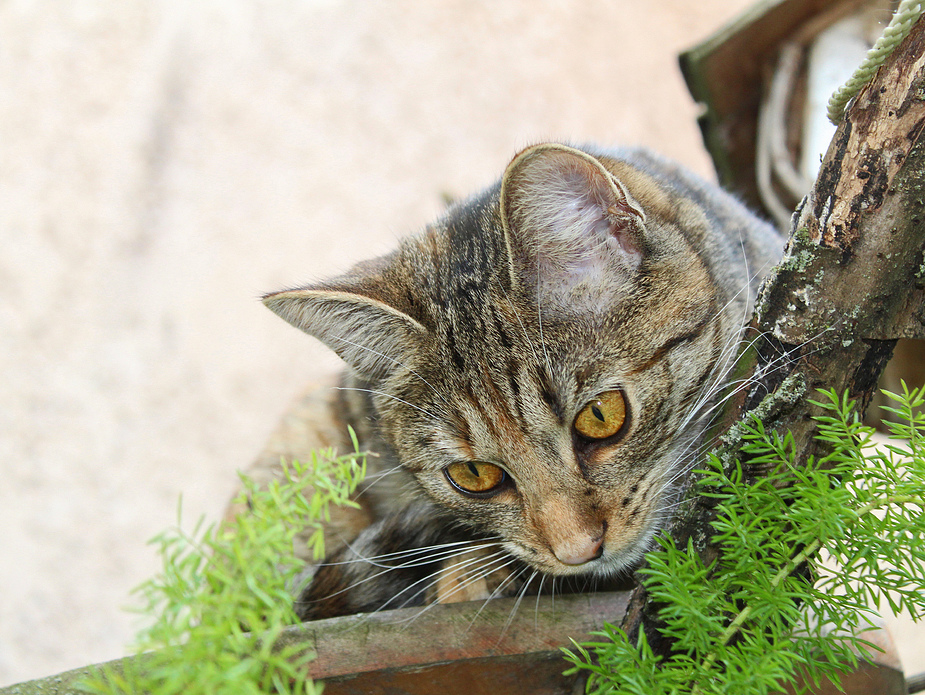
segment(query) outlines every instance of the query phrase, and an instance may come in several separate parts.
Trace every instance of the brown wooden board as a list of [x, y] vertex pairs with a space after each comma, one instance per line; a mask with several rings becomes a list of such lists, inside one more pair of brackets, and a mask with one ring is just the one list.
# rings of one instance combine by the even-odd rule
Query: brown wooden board
[[706, 108], [699, 120], [704, 140], [714, 162], [720, 182], [725, 187], [736, 192], [753, 208], [761, 209], [755, 173], [755, 158], [758, 115], [763, 88], [763, 73], [782, 43], [804, 32], [803, 28], [822, 14], [841, 8], [846, 12], [861, 4], [864, 0], [766, 0], [757, 3], [737, 19], [679, 57], [682, 72], [693, 98]]
[[[316, 655], [309, 667], [313, 679], [331, 681], [326, 693], [437, 693], [441, 695], [520, 692], [570, 694], [577, 678], [560, 675], [569, 667], [560, 650], [571, 645], [571, 639], [586, 640], [606, 622], [618, 622], [625, 611], [629, 592], [604, 593], [527, 597], [517, 606], [517, 599], [501, 599], [395, 610], [314, 621], [286, 629], [278, 645], [295, 644]], [[88, 675], [88, 667], [42, 679], [0, 689], [0, 695], [77, 695], [76, 684]], [[118, 669], [121, 659], [108, 664]], [[513, 683], [520, 683], [526, 689], [515, 689]]]
[[533, 695], [566, 695], [585, 692], [577, 675], [564, 676], [563, 672], [568, 665], [559, 653], [541, 652], [514, 656], [461, 660], [421, 668], [401, 669], [388, 669], [325, 681], [325, 695], [494, 695], [521, 693]]
[[[570, 639], [585, 640], [606, 623], [618, 621], [627, 606], [628, 592], [525, 598], [514, 613], [515, 599], [433, 606], [426, 610], [414, 608], [338, 618], [297, 625], [287, 630], [282, 641], [301, 645], [317, 654], [309, 669], [314, 678], [325, 681], [325, 693], [332, 695], [496, 695], [522, 693], [533, 695], [575, 695], [583, 691], [581, 677], [561, 675], [569, 667], [559, 648], [571, 646]], [[876, 642], [884, 651], [841, 680], [848, 693], [901, 694], [902, 676], [894, 647], [885, 632], [864, 637]], [[0, 688], [0, 695], [78, 695], [76, 684], [88, 675], [89, 667], [26, 683]], [[823, 695], [839, 692], [828, 684], [811, 692]], [[122, 660], [108, 664], [118, 669]]]
[[[465, 674], [466, 692], [479, 692], [480, 687], [491, 689], [505, 669], [516, 663], [522, 672], [534, 672], [536, 687], [543, 683], [559, 688], [565, 681], [559, 675], [569, 665], [563, 660], [560, 648], [570, 646], [571, 640], [585, 640], [607, 622], [618, 622], [625, 610], [629, 592], [526, 597], [515, 610], [516, 599], [508, 599], [403, 609], [375, 614], [351, 616], [307, 623], [287, 631], [284, 642], [302, 644], [317, 655], [309, 667], [312, 678], [326, 680], [333, 677], [379, 672], [374, 681], [381, 677], [391, 681], [433, 683], [439, 681], [450, 685], [461, 674]], [[347, 681], [342, 678], [338, 687], [346, 688]], [[560, 688], [535, 692], [563, 692]], [[368, 683], [371, 679], [363, 677], [358, 680]], [[333, 692], [353, 692], [350, 688]], [[434, 666], [450, 663], [454, 666]]]

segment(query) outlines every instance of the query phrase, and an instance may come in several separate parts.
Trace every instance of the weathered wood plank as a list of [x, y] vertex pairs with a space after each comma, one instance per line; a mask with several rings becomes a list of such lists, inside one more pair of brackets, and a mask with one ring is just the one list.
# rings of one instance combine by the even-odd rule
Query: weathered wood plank
[[304, 624], [287, 630], [282, 639], [283, 644], [303, 644], [317, 656], [310, 666], [311, 677], [320, 679], [381, 669], [416, 667], [457, 660], [537, 654], [559, 653], [559, 648], [570, 644], [570, 638], [583, 639], [606, 622], [618, 620], [625, 610], [628, 592], [531, 597], [524, 599], [515, 613], [515, 599], [436, 605], [425, 608], [410, 608], [322, 620]]
[[[494, 687], [510, 678], [504, 673], [522, 674], [529, 693], [568, 693], [575, 679], [560, 676], [567, 667], [559, 648], [571, 645], [570, 639], [586, 639], [606, 622], [615, 622], [625, 611], [629, 592], [527, 597], [517, 608], [515, 598], [393, 610], [317, 621], [289, 627], [279, 639], [279, 645], [297, 645], [317, 655], [308, 668], [315, 680], [331, 680], [327, 693], [396, 692], [385, 688], [386, 684], [403, 684], [398, 692], [442, 693], [464, 692], [469, 695], [499, 691]], [[0, 695], [78, 695], [76, 684], [90, 673], [90, 667], [0, 689]], [[117, 670], [123, 660], [108, 662]], [[448, 690], [455, 681], [460, 690]]]

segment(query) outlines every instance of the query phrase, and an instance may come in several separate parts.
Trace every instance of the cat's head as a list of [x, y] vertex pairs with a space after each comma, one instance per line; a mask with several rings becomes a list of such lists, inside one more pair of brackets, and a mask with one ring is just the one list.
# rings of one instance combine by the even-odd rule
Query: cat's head
[[499, 536], [512, 554], [545, 573], [609, 575], [635, 564], [670, 513], [699, 435], [698, 418], [708, 393], [729, 366], [728, 352], [741, 327], [743, 304], [717, 282], [718, 271], [704, 260], [710, 224], [692, 197], [677, 192], [631, 162], [550, 143], [529, 148], [512, 160], [499, 184], [461, 204], [388, 256], [361, 264], [342, 277], [312, 286], [268, 295], [264, 302], [281, 317], [329, 345], [368, 383], [382, 434], [425, 493], [479, 533]]

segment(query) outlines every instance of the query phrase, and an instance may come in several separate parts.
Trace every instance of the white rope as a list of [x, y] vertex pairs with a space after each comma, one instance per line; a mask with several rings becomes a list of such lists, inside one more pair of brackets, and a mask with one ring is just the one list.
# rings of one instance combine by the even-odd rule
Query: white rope
[[900, 42], [904, 40], [925, 9], [924, 0], [902, 0], [891, 20], [881, 36], [870, 50], [864, 60], [845, 84], [833, 93], [828, 102], [827, 113], [829, 120], [836, 126], [843, 120], [846, 105], [873, 77], [875, 72]]

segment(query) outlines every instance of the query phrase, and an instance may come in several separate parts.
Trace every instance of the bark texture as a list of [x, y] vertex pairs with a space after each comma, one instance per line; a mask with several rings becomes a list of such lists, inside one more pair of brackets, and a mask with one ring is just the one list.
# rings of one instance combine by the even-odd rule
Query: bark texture
[[[866, 409], [898, 337], [925, 338], [925, 233], [925, 146], [919, 143], [925, 120], [925, 22], [920, 20], [850, 107], [829, 148], [813, 188], [794, 215], [789, 243], [784, 258], [763, 287], [751, 328], [759, 338], [742, 362], [742, 369], [753, 377], [753, 387], [727, 408], [722, 429], [730, 428], [720, 441], [718, 452], [724, 460], [732, 461], [740, 449], [734, 424], [758, 413], [768, 429], [791, 430], [802, 461], [814, 453], [812, 416], [817, 412], [808, 401], [820, 388], [846, 391]], [[713, 560], [719, 552], [710, 541], [713, 513], [708, 501], [691, 495], [685, 500], [671, 533], [681, 547], [691, 538], [705, 563]], [[621, 627], [633, 637], [642, 628], [658, 653], [667, 654], [672, 647], [659, 638], [655, 607], [640, 586], [634, 593]]]

